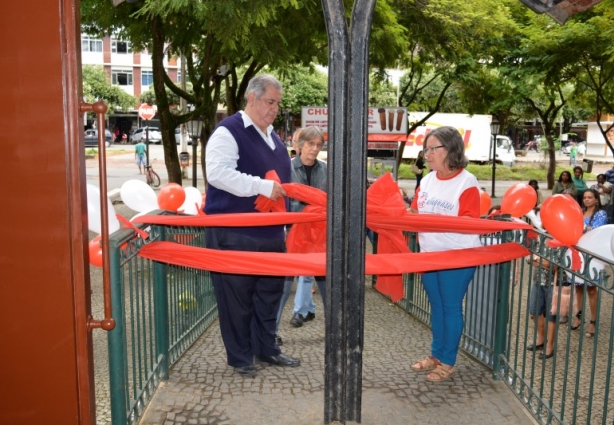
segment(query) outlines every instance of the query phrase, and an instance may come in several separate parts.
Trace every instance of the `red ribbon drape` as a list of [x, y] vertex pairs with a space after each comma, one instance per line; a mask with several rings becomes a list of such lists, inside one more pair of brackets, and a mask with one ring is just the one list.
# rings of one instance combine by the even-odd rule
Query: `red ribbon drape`
[[[273, 275], [325, 275], [326, 227], [327, 194], [319, 189], [296, 183], [288, 183], [282, 185], [290, 197], [308, 204], [301, 213], [278, 212], [285, 209], [285, 202], [282, 198], [274, 202], [262, 195], [256, 199], [256, 208], [260, 211], [273, 211], [265, 213], [222, 214], [195, 216], [140, 216], [134, 222], [180, 226], [227, 227], [262, 226], [285, 224], [294, 224], [287, 238], [287, 254], [206, 250], [202, 248], [188, 247], [166, 242], [151, 243], [142, 248], [139, 255], [154, 260], [202, 269], [227, 273]], [[402, 273], [418, 272], [465, 267], [502, 262], [528, 255], [528, 250], [514, 243], [455, 251], [453, 256], [436, 253], [410, 253], [402, 231], [432, 232], [451, 232], [469, 234], [486, 234], [506, 230], [533, 229], [523, 221], [508, 222], [427, 214], [408, 214], [397, 184], [388, 173], [378, 179], [367, 191], [367, 226], [378, 233], [378, 254], [366, 256], [366, 274], [378, 274], [377, 288], [395, 301], [403, 297]], [[274, 172], [268, 172], [268, 178], [279, 180]]]
[[569, 249], [571, 254], [571, 262], [570, 269], [577, 272], [581, 267], [581, 260], [579, 252], [571, 245], [563, 243], [555, 239], [551, 239], [553, 240], [548, 240], [547, 245], [553, 248], [560, 248], [565, 247]]

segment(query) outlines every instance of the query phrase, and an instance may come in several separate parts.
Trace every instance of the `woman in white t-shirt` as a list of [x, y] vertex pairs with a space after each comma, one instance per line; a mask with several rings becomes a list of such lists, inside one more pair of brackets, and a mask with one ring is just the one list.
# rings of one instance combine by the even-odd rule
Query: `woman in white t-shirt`
[[[423, 178], [412, 203], [410, 212], [422, 214], [435, 214], [480, 218], [480, 199], [477, 178], [464, 169], [468, 162], [462, 137], [454, 127], [439, 127], [427, 134], [424, 146], [425, 157], [431, 171]], [[454, 368], [464, 324], [462, 303], [475, 271], [475, 267], [427, 272], [422, 275], [422, 281], [431, 305], [431, 321], [433, 336], [431, 354], [411, 367], [417, 371], [431, 371], [425, 376], [428, 381], [443, 381], [449, 379], [455, 372]], [[434, 252], [476, 247], [481, 246], [478, 235], [451, 233], [440, 233], [420, 232], [419, 236], [420, 250], [424, 252]]]

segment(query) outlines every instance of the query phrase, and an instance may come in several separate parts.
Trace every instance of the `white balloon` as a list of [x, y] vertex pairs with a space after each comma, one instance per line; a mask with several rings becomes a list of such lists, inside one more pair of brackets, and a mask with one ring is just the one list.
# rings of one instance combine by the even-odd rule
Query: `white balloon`
[[194, 187], [186, 187], [184, 189], [186, 197], [184, 203], [179, 209], [184, 213], [190, 215], [197, 215], [199, 210], [202, 206], [202, 195], [198, 189]]
[[157, 197], [153, 189], [143, 181], [134, 179], [125, 182], [120, 189], [120, 196], [125, 205], [138, 212], [150, 211], [158, 208], [158, 204]]
[[614, 224], [604, 225], [591, 230], [584, 234], [579, 240], [577, 244], [578, 247], [614, 262]]
[[[576, 246], [589, 253], [597, 255], [604, 258], [613, 263], [614, 263], [614, 225], [605, 225], [594, 229], [586, 233], [581, 237]], [[603, 262], [593, 258], [590, 262], [590, 274], [593, 275], [593, 270], [597, 273], [603, 270], [605, 266]], [[580, 254], [581, 266], [580, 271], [584, 270], [584, 256]], [[568, 249], [565, 255], [570, 262], [570, 253]], [[583, 279], [575, 277], [575, 282], [582, 283]]]
[[537, 214], [532, 210], [526, 214], [526, 217], [530, 219], [532, 225], [537, 228], [539, 229], [543, 229], [543, 228], [539, 212]]
[[[90, 231], [100, 234], [102, 231], [101, 218], [100, 192], [98, 187], [88, 183], [87, 186], [87, 199], [88, 221], [88, 227]], [[115, 210], [111, 201], [107, 195], [108, 226], [110, 234], [118, 230], [121, 227], [117, 218]]]

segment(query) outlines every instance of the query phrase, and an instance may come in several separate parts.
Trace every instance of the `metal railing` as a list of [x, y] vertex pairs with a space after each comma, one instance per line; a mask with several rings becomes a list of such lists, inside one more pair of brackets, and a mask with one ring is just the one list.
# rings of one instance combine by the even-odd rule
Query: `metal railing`
[[[540, 424], [612, 424], [614, 420], [614, 395], [610, 387], [613, 365], [614, 339], [613, 284], [614, 264], [606, 259], [579, 249], [583, 262], [582, 270], [572, 271], [568, 248], [550, 248], [547, 243], [550, 236], [537, 232], [537, 238], [528, 240], [523, 232], [507, 232], [482, 238], [485, 244], [515, 240], [525, 244], [531, 253], [529, 259], [478, 267], [465, 299], [465, 326], [460, 348], [474, 359], [489, 367], [496, 379], [502, 379]], [[548, 272], [547, 281], [558, 283], [554, 288], [562, 293], [564, 286], [581, 279], [597, 287], [595, 337], [587, 336], [590, 314], [586, 285], [580, 285], [583, 295], [582, 304], [578, 307], [572, 290], [570, 313], [567, 323], [545, 321], [545, 336], [549, 327], [554, 326], [554, 355], [547, 359], [542, 356], [547, 345], [540, 351], [529, 351], [526, 347], [536, 343], [538, 320], [532, 320], [529, 309], [533, 273], [541, 266]], [[430, 308], [426, 294], [421, 284], [420, 274], [404, 274], [405, 296], [398, 304], [418, 320], [429, 326]], [[571, 330], [574, 314], [578, 309], [585, 313], [578, 330]], [[406, 239], [411, 251], [417, 251], [416, 234], [406, 233]], [[599, 261], [604, 267], [596, 267]]]
[[[207, 328], [218, 315], [209, 272], [183, 267], [178, 267], [143, 259], [136, 255], [145, 242], [131, 230], [119, 230], [110, 237], [111, 292], [114, 318], [117, 326], [108, 334], [111, 411], [112, 424], [134, 424], [138, 422], [161, 380], [168, 379], [169, 368]], [[170, 241], [196, 246], [204, 246], [204, 231], [200, 228], [161, 226], [152, 226], [147, 229], [152, 241]]]

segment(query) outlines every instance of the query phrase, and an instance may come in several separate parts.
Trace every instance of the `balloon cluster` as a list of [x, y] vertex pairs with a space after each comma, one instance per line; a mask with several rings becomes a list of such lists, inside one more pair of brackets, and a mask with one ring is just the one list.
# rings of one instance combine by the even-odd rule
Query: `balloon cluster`
[[[537, 200], [537, 195], [534, 189], [526, 184], [516, 184], [508, 189], [504, 195], [501, 206], [501, 213], [510, 214], [514, 217], [526, 216], [536, 228], [543, 228], [555, 239], [551, 246], [566, 246], [570, 248], [565, 254], [570, 258], [575, 257], [580, 259], [576, 266], [572, 260], [572, 269], [584, 268], [584, 258], [578, 255], [577, 251], [571, 247], [574, 246], [595, 254], [614, 262], [614, 225], [603, 225], [584, 234], [584, 220], [582, 211], [576, 200], [569, 195], [557, 194], [546, 198], [537, 214], [533, 210]], [[490, 207], [490, 197], [482, 190], [480, 196], [480, 207], [482, 216]], [[604, 268], [602, 262], [595, 260], [590, 264], [598, 271]]]
[[[124, 204], [138, 213], [130, 221], [153, 210], [160, 209], [176, 212], [180, 212], [190, 215], [197, 215], [202, 207], [204, 200], [204, 196], [197, 188], [191, 187], [184, 188], [180, 185], [175, 183], [169, 183], [163, 186], [157, 196], [152, 188], [143, 181], [134, 179], [126, 181], [121, 187], [120, 195]], [[97, 267], [102, 267], [102, 256], [103, 248], [101, 244], [101, 221], [100, 192], [98, 188], [91, 184], [87, 184], [88, 218], [89, 230], [99, 234], [89, 242], [89, 250], [90, 264]], [[109, 234], [119, 230], [120, 224], [111, 201], [107, 196], [108, 221]]]
[[160, 209], [192, 215], [197, 215], [203, 203], [203, 196], [197, 188], [191, 187], [184, 188], [180, 185], [176, 183], [169, 183], [163, 186], [157, 196], [152, 188], [143, 181], [139, 180], [128, 180], [121, 186], [120, 193], [121, 198], [125, 205], [139, 213], [146, 213], [156, 209]]
[[[89, 242], [88, 246], [90, 262], [93, 266], [102, 267], [102, 250], [101, 241], [102, 224], [101, 215], [100, 192], [99, 188], [93, 185], [88, 183], [86, 187], [87, 193], [88, 230], [99, 234]], [[107, 195], [108, 226], [109, 234], [117, 231], [120, 227], [112, 202]]]

